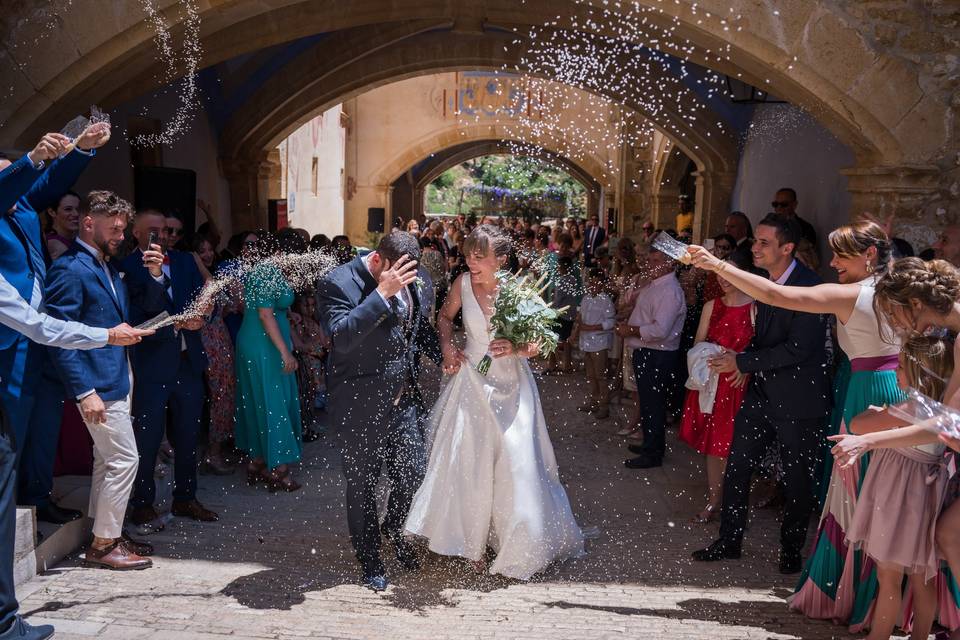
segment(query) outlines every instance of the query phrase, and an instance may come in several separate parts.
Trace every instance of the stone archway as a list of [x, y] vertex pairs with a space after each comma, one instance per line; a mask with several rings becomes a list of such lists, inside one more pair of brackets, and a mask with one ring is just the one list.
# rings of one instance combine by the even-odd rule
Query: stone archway
[[[927, 53], [913, 41], [926, 41], [931, 30], [946, 35], [950, 24], [937, 22], [941, 8], [922, 8], [930, 15], [918, 21], [911, 11], [895, 12], [851, 2], [800, 0], [778, 4], [776, 13], [760, 0], [680, 0], [675, 2], [643, 1], [634, 6], [653, 9], [649, 22], [667, 30], [671, 37], [654, 45], [661, 50], [742, 79], [810, 111], [855, 153], [857, 165], [848, 171], [855, 208], [877, 203], [897, 212], [907, 207], [959, 206], [949, 192], [958, 140], [950, 75], [938, 74], [937, 51]], [[5, 22], [10, 93], [0, 105], [0, 146], [25, 149], [41, 130], [57, 127], [74, 115], [78, 104], [99, 103], [109, 107], [123, 99], [147, 93], [159, 83], [153, 36], [139, 11], [101, 12], [97, 0], [75, 0], [52, 25], [35, 22], [26, 3], [11, 9]], [[379, 32], [420, 21], [461, 35], [524, 32], [531, 25], [541, 26], [559, 16], [576, 16], [581, 26], [592, 9], [611, 10], [607, 1], [487, 0], [481, 4], [443, 0], [360, 0], [318, 9], [310, 0], [228, 0], [199, 6], [205, 65], [317, 34], [330, 38], [345, 29], [364, 28]], [[163, 2], [162, 13], [176, 37], [182, 31], [183, 17], [175, 1]], [[66, 47], [35, 46], [48, 38], [77, 45]], [[433, 53], [428, 47], [420, 53], [420, 61]]]
[[[528, 144], [511, 140], [481, 140], [466, 143], [451, 147], [422, 160], [415, 165], [416, 174], [412, 168], [392, 182], [393, 190], [391, 200], [391, 209], [394, 217], [405, 219], [412, 217], [422, 221], [426, 212], [423, 209], [427, 187], [438, 177], [449, 169], [470, 160], [489, 155], [514, 155], [540, 159], [565, 171], [585, 188], [587, 193], [587, 211], [601, 213], [599, 207], [603, 191], [601, 184], [583, 168], [573, 161], [558, 154], [542, 148], [535, 148]], [[406, 215], [398, 209], [399, 198], [397, 190], [399, 185], [409, 188], [409, 197], [408, 210], [411, 215]]]
[[527, 128], [498, 123], [480, 124], [466, 126], [461, 123], [453, 123], [448, 126], [436, 129], [421, 138], [409, 142], [374, 167], [365, 179], [357, 186], [357, 190], [346, 204], [345, 217], [345, 231], [353, 238], [363, 238], [365, 233], [366, 210], [372, 207], [381, 207], [387, 210], [388, 219], [392, 220], [391, 203], [391, 185], [413, 167], [425, 159], [440, 154], [449, 149], [463, 149], [480, 145], [503, 145], [511, 140], [527, 148], [536, 147], [555, 157], [562, 158], [565, 164], [575, 167], [579, 175], [592, 184], [591, 190], [598, 194], [615, 188], [615, 177], [619, 169], [611, 165], [609, 159], [590, 153], [570, 159], [560, 141], [551, 139]]

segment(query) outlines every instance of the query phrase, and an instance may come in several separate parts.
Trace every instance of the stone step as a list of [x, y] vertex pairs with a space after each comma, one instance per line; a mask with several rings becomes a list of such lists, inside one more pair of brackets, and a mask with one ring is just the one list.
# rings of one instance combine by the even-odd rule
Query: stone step
[[[88, 542], [91, 536], [92, 520], [85, 517], [61, 526], [36, 521], [34, 507], [17, 508], [17, 517], [14, 576], [15, 584], [19, 587], [24, 585], [39, 573], [46, 571], [64, 558], [75, 552]], [[64, 507], [86, 511], [89, 494], [90, 477], [74, 476], [55, 478], [53, 494], [57, 503]], [[44, 537], [38, 546], [37, 541], [38, 531]]]

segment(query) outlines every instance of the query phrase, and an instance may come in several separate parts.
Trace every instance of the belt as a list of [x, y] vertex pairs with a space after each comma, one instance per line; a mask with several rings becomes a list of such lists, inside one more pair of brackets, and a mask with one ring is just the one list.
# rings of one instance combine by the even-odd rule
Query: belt
[[875, 371], [882, 371], [895, 370], [899, 363], [899, 357], [897, 353], [891, 355], [855, 358], [850, 361], [852, 372]]

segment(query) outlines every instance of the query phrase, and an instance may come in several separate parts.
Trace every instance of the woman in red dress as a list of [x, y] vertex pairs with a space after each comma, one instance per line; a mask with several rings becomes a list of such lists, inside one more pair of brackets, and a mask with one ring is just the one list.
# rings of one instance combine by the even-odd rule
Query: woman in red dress
[[[706, 523], [715, 518], [721, 505], [723, 477], [732, 440], [734, 420], [746, 390], [748, 376], [737, 374], [720, 374], [711, 413], [702, 413], [700, 407], [700, 391], [688, 390], [685, 401], [680, 435], [680, 439], [705, 456], [708, 485], [708, 502], [705, 508], [692, 519], [692, 523]], [[755, 316], [753, 299], [738, 290], [718, 275], [718, 282], [724, 295], [704, 304], [694, 344], [708, 342], [739, 353], [747, 347], [754, 334], [753, 320]], [[727, 259], [740, 269], [753, 270], [750, 258], [734, 253]]]

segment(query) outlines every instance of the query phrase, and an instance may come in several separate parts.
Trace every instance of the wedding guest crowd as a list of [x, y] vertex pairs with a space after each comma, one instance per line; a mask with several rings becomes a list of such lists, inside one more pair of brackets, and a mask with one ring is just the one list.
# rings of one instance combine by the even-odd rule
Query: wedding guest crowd
[[[793, 188], [778, 188], [764, 217], [732, 211], [708, 247], [690, 244], [691, 265], [675, 261], [664, 243], [692, 238], [694, 201], [681, 197], [672, 230], [645, 221], [635, 239], [616, 233], [598, 216], [542, 221], [493, 216], [395, 220], [420, 243], [420, 311], [431, 324], [457, 276], [467, 270], [464, 241], [481, 222], [500, 226], [515, 246], [504, 267], [541, 279], [545, 297], [560, 310], [558, 351], [543, 360], [537, 371], [578, 384], [578, 407], [592, 424], [624, 438], [625, 466], [634, 473], [663, 466], [685, 445], [704, 457], [706, 503], [690, 520], [695, 526], [719, 519], [719, 538], [692, 553], [696, 561], [736, 560], [743, 554], [752, 482], [771, 451], [783, 505], [778, 569], [801, 577], [789, 607], [810, 617], [839, 621], [875, 640], [906, 624], [917, 639], [938, 626], [960, 628], [960, 508], [956, 459], [960, 444], [938, 425], [902, 408], [909, 389], [959, 411], [956, 334], [960, 328], [960, 227], [946, 227], [926, 262], [884, 222], [868, 217], [830, 231], [822, 248]], [[314, 289], [294, 289], [295, 277], [270, 256], [322, 250], [344, 265], [363, 253], [346, 235], [311, 237], [302, 229], [242, 230], [225, 239], [211, 205], [197, 201], [207, 220], [194, 231], [179, 212], [148, 205], [137, 210], [111, 191], [72, 192], [75, 181], [110, 136], [109, 126], [94, 125], [74, 142], [52, 133], [16, 163], [0, 159], [0, 197], [6, 214], [0, 222], [0, 537], [12, 550], [15, 504], [35, 505], [39, 520], [62, 524], [83, 515], [51, 501], [57, 439], [83, 437], [89, 446], [69, 449], [91, 467], [93, 533], [83, 563], [110, 569], [148, 569], [153, 546], [129, 536], [125, 521], [142, 535], [162, 530], [172, 516], [214, 523], [220, 516], [198, 500], [198, 474], [246, 473], [249, 484], [277, 493], [300, 490], [296, 469], [307, 443], [322, 437], [329, 340], [318, 319]], [[12, 628], [24, 638], [47, 638], [53, 629], [29, 625], [17, 615], [10, 556], [0, 557], [0, 637]], [[195, 301], [204, 285], [239, 272], [244, 277], [198, 307]], [[824, 283], [818, 273], [820, 249], [829, 249], [837, 283]], [[172, 468], [172, 502], [157, 493], [157, 474]], [[175, 323], [143, 332], [130, 328], [167, 313]], [[808, 537], [808, 524], [819, 510], [816, 530]]]

